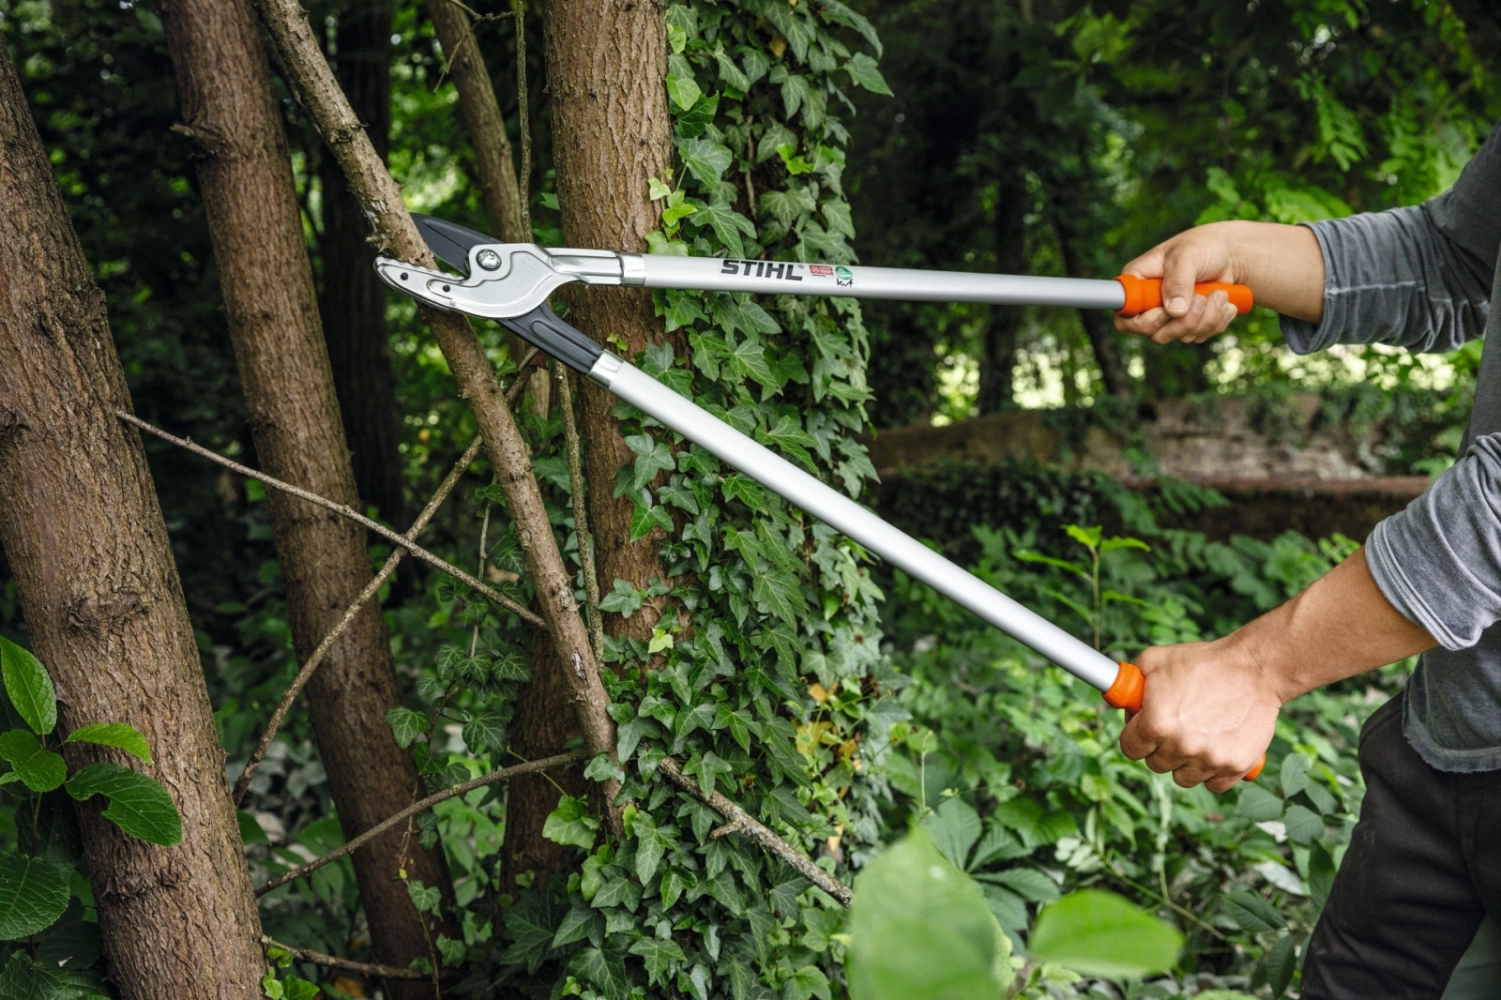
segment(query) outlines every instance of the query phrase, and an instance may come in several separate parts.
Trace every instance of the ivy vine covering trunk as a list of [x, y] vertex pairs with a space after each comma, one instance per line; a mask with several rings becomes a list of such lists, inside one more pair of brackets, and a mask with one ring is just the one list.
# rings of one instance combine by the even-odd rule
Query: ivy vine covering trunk
[[[863, 778], [897, 713], [882, 696], [876, 591], [859, 549], [701, 450], [605, 394], [586, 397], [591, 501], [608, 610], [628, 620], [605, 644], [616, 671], [605, 676], [618, 729], [630, 834], [624, 840], [596, 843], [566, 799], [546, 824], [554, 840], [588, 849], [578, 880], [529, 893], [505, 915], [513, 946], [500, 961], [540, 989], [569, 975], [598, 996], [623, 996], [639, 986], [650, 995], [828, 997], [839, 972], [840, 905], [750, 838], [720, 830], [722, 816], [666, 779], [660, 762], [671, 753], [704, 795], [717, 790], [835, 870], [877, 836], [871, 787]], [[549, 9], [549, 63], [564, 243], [635, 249], [640, 225], [650, 252], [847, 263], [853, 229], [841, 184], [847, 134], [837, 112], [851, 83], [883, 92], [870, 25], [837, 1], [815, 5], [752, 1], [671, 5], [654, 33], [624, 41], [607, 18], [627, 15], [567, 2]], [[647, 300], [616, 289], [570, 294], [571, 319], [633, 357], [644, 370], [857, 497], [872, 469], [855, 435], [865, 428], [865, 334], [855, 302], [669, 291]], [[659, 38], [665, 41], [664, 87], [636, 98], [601, 86], [608, 79], [640, 84]], [[657, 160], [640, 124], [664, 104], [671, 115], [672, 163]], [[607, 176], [618, 186], [605, 193], [594, 186]], [[682, 615], [653, 613], [666, 600]], [[641, 207], [642, 184], [656, 209]]]
[[[0, 46], [0, 541], [16, 580], [33, 648], [56, 680], [62, 729], [104, 722], [127, 722], [144, 734], [154, 757], [148, 771], [169, 791], [182, 817], [182, 839], [175, 847], [158, 847], [128, 836], [102, 816], [99, 800], [78, 806], [83, 845], [113, 983], [126, 1000], [190, 997], [242, 1000], [259, 995], [265, 961], [259, 946], [260, 928], [195, 639], [154, 486], [138, 436], [114, 415], [132, 406], [105, 312], [104, 296], [92, 279], [8, 55]], [[107, 755], [80, 743], [66, 748], [74, 768]]]
[[[172, 0], [162, 11], [203, 196], [256, 450], [265, 472], [339, 502], [358, 505], [298, 211], [288, 149], [274, 101], [270, 72], [249, 0]], [[409, 804], [419, 789], [417, 769], [409, 753], [398, 747], [385, 717], [400, 701], [388, 634], [377, 605], [363, 610], [307, 684], [308, 708], [343, 833], [350, 839]], [[283, 493], [272, 492], [269, 501], [295, 650], [305, 661], [373, 576], [361, 527]], [[416, 846], [401, 830], [392, 830], [353, 855], [354, 867], [375, 953], [382, 962], [404, 967], [414, 958], [429, 957], [436, 928], [427, 928], [408, 896], [404, 877], [451, 892], [441, 848]], [[422, 984], [397, 984], [398, 997], [422, 993]]]

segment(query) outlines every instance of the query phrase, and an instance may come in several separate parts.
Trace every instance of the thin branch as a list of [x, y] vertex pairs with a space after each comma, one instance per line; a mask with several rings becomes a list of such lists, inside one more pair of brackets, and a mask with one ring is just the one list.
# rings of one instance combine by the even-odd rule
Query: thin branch
[[344, 505], [271, 477], [263, 472], [252, 469], [200, 446], [188, 439], [179, 438], [124, 411], [117, 411], [116, 415], [122, 420], [158, 437], [270, 487], [335, 512], [399, 546], [404, 547], [419, 558], [445, 573], [452, 576], [535, 627], [545, 627], [543, 620], [527, 608], [490, 587], [471, 575], [392, 530]]
[[446, 3], [460, 10], [465, 16], [465, 24], [464, 33], [445, 60], [443, 68], [433, 86], [433, 92], [436, 93], [449, 73], [454, 63], [458, 59], [465, 42], [473, 42], [474, 56], [481, 59], [475, 32], [476, 25], [492, 21], [499, 21], [513, 16], [511, 12], [498, 13], [481, 15], [459, 0], [446, 0]]
[[[343, 634], [365, 606], [395, 572], [409, 550], [398, 546], [388, 557], [382, 568], [351, 604], [339, 621], [313, 652], [282, 696], [262, 736], [246, 764], [232, 794], [233, 802], [239, 807], [248, 791], [249, 786], [296, 697], [325, 658], [333, 645]], [[409, 540], [416, 540], [477, 456], [484, 441], [477, 435], [441, 483], [426, 506], [403, 537]], [[513, 402], [525, 390], [525, 380], [518, 375], [508, 391], [508, 402]], [[538, 349], [534, 348], [523, 362], [523, 366]]]
[[716, 790], [705, 796], [698, 782], [683, 772], [680, 764], [673, 757], [663, 757], [658, 766], [673, 782], [703, 801], [729, 821], [727, 825], [713, 832], [716, 837], [732, 832], [742, 833], [785, 862], [809, 881], [847, 907], [853, 899], [852, 890], [819, 867], [805, 854], [792, 846]]
[[544, 771], [584, 760], [593, 755], [586, 748], [497, 770], [443, 790], [414, 803], [327, 854], [270, 880], [255, 892], [259, 897], [281, 886], [304, 876], [354, 851], [396, 825], [446, 800], [519, 775]]
[[603, 660], [604, 650], [600, 588], [585, 501], [581, 453], [581, 440], [573, 407], [572, 372], [565, 366], [558, 363], [556, 367], [560, 393], [560, 405], [563, 415], [572, 504], [586, 595], [586, 609], [591, 638], [597, 658]]
[[517, 180], [517, 187], [524, 237], [527, 242], [533, 241], [529, 190], [532, 155], [532, 143], [530, 130], [525, 27], [525, 0], [512, 0], [516, 35], [518, 111], [519, 138], [521, 147], [519, 174]]
[[[284, 944], [266, 936], [262, 936], [261, 941], [263, 945], [276, 948], [289, 953], [294, 959], [373, 978], [393, 980], [423, 980], [429, 978], [427, 973], [414, 969], [360, 962]], [[457, 970], [443, 970], [442, 975], [450, 977], [457, 975]]]
[[[340, 620], [314, 650], [283, 694], [268, 724], [235, 786], [233, 800], [237, 806], [241, 804], [258, 769], [296, 697], [322, 663], [336, 642], [395, 572], [408, 550], [398, 547], [388, 557], [384, 565], [349, 606]], [[415, 540], [478, 454], [483, 442], [477, 434], [404, 537], [409, 540]]]

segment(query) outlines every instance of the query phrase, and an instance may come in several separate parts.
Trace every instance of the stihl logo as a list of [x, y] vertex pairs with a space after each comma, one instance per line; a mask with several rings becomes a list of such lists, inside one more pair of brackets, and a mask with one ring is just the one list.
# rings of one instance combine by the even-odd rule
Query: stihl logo
[[738, 275], [749, 277], [802, 281], [804, 277], [794, 272], [805, 265], [767, 261], [727, 260], [722, 263], [721, 274]]

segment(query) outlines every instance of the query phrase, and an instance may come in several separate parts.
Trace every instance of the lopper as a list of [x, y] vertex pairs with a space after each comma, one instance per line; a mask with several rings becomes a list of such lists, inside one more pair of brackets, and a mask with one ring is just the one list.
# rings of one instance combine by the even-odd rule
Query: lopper
[[[381, 257], [374, 264], [384, 282], [430, 307], [493, 320], [885, 559], [1101, 691], [1107, 704], [1133, 712], [1140, 711], [1145, 679], [1135, 664], [1113, 660], [1012, 599], [607, 350], [551, 312], [546, 300], [555, 289], [570, 283], [738, 293], [783, 294], [1111, 309], [1131, 316], [1162, 304], [1160, 281], [1126, 275], [1108, 280], [999, 275], [779, 261], [658, 255], [497, 243], [489, 236], [430, 216], [413, 216], [434, 257], [466, 274], [463, 278]], [[1223, 289], [1241, 315], [1253, 306], [1249, 287], [1207, 282], [1195, 287], [1200, 295]], [[1257, 777], [1265, 757], [1246, 777]]]

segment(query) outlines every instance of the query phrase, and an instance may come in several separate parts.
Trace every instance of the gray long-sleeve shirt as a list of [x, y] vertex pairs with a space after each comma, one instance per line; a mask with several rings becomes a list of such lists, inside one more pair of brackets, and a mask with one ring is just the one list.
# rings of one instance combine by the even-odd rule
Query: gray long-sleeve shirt
[[1499, 287], [1498, 247], [1501, 243], [1501, 129], [1498, 125], [1451, 190], [1419, 206], [1311, 224], [1322, 248], [1326, 271], [1323, 319], [1318, 326], [1284, 317], [1281, 328], [1291, 348], [1302, 354], [1340, 343], [1386, 343], [1418, 351], [1449, 351], [1474, 338], [1486, 337], [1473, 408], [1457, 463], [1406, 509], [1380, 523], [1367, 541], [1367, 559], [1379, 588], [1403, 615], [1426, 628], [1441, 645], [1423, 656], [1404, 693], [1404, 733], [1423, 758], [1441, 771], [1471, 772], [1501, 769], [1501, 490], [1501, 309], [1492, 314], [1489, 306]]

